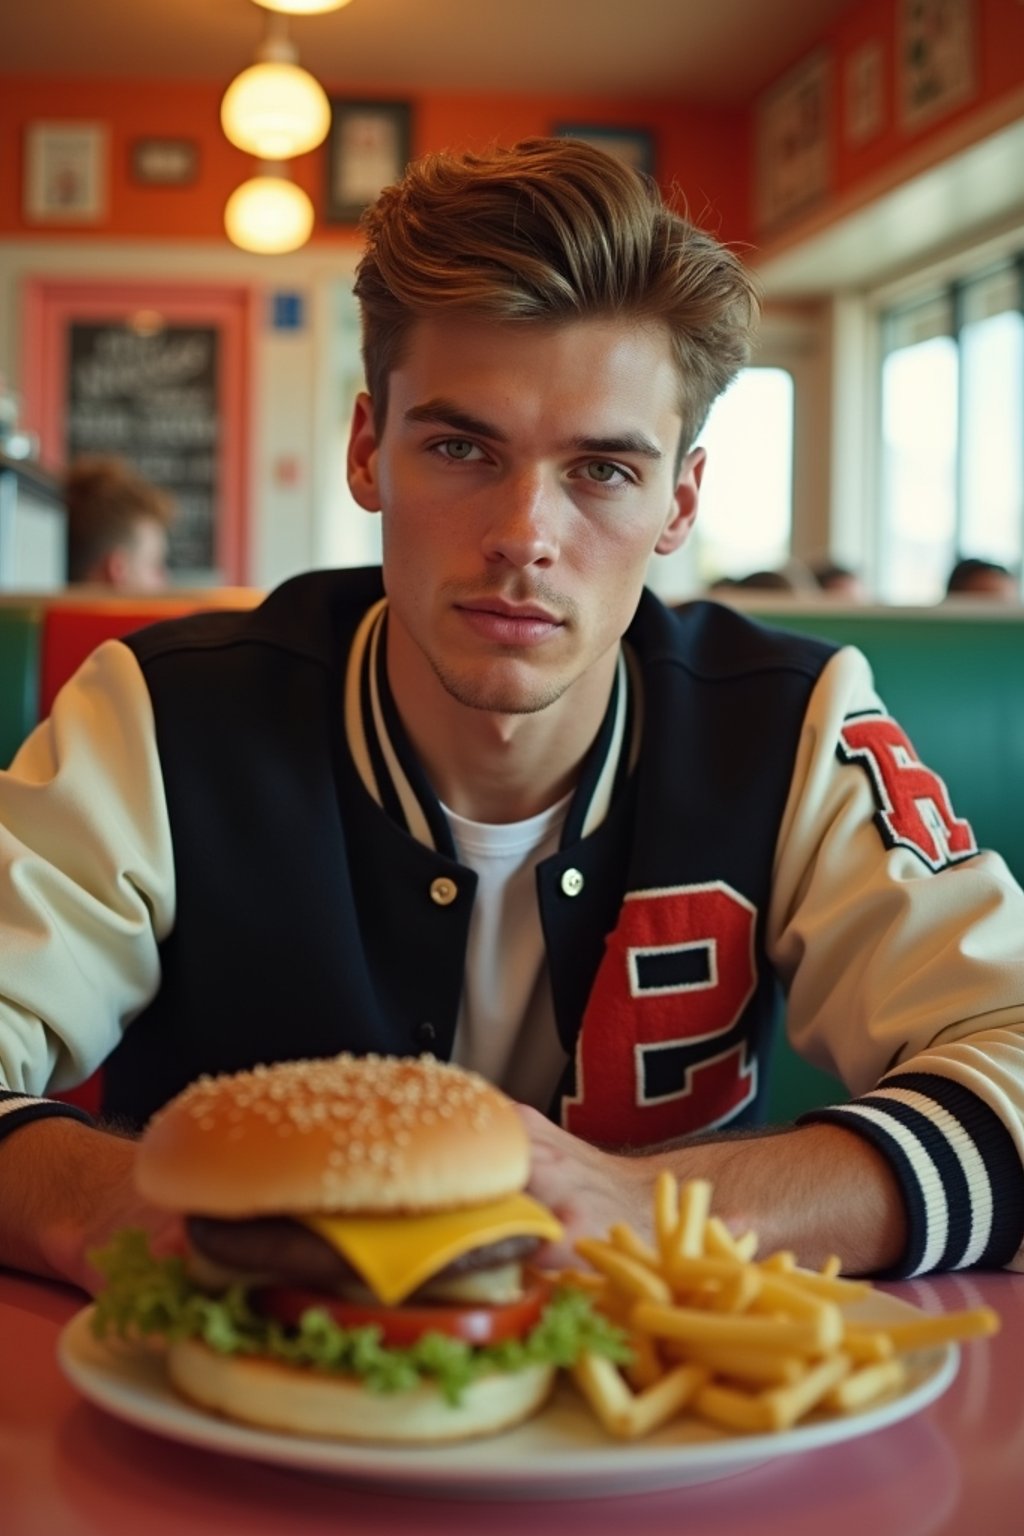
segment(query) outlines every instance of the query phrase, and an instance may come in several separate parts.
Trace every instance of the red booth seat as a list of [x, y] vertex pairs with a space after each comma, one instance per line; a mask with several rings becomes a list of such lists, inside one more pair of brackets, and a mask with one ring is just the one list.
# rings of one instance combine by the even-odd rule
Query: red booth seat
[[263, 596], [256, 588], [213, 588], [196, 592], [149, 597], [117, 597], [97, 595], [65, 595], [48, 601], [44, 610], [40, 667], [39, 719], [46, 717], [61, 686], [103, 641], [121, 636], [159, 621], [203, 610], [254, 606]]

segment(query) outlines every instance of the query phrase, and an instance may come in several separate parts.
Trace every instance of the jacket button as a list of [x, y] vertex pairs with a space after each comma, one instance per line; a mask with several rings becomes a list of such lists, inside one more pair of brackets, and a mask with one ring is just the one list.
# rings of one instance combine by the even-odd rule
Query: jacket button
[[584, 884], [584, 877], [578, 869], [569, 868], [562, 873], [560, 882], [561, 890], [566, 896], [575, 897], [582, 891]]
[[456, 899], [458, 892], [457, 885], [451, 878], [441, 876], [434, 879], [430, 887], [430, 895], [433, 902], [440, 906], [446, 906], [450, 904]]
[[425, 1047], [436, 1043], [436, 1030], [432, 1023], [428, 1021], [424, 1021], [417, 1025], [414, 1031], [414, 1036], [417, 1042]]

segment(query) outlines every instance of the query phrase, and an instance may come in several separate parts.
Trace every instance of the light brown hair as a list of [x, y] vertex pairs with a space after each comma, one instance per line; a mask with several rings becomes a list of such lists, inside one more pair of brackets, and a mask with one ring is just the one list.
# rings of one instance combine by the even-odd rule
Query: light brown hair
[[367, 248], [358, 266], [355, 291], [362, 309], [364, 367], [378, 434], [384, 429], [390, 373], [400, 365], [412, 323], [453, 311], [494, 317], [496, 321], [551, 322], [610, 316], [664, 324], [669, 334], [681, 385], [682, 452], [693, 444], [711, 406], [748, 359], [759, 308], [756, 282], [732, 251], [665, 204], [654, 182], [582, 140], [537, 138], [483, 153], [435, 153], [411, 164], [400, 181], [384, 190], [362, 219]]
[[171, 497], [140, 475], [124, 459], [106, 455], [84, 455], [73, 460], [65, 475], [63, 488], [68, 517], [68, 578], [73, 582], [87, 580], [95, 565], [112, 551], [132, 543], [139, 522], [154, 521], [167, 529], [173, 520], [175, 508]]

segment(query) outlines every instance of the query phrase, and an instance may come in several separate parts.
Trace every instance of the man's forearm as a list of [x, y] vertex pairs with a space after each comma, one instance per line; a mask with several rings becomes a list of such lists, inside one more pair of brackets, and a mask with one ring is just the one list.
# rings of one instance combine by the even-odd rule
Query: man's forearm
[[650, 1235], [653, 1181], [663, 1168], [680, 1179], [705, 1178], [713, 1184], [713, 1208], [735, 1231], [756, 1230], [761, 1253], [790, 1248], [802, 1264], [815, 1267], [831, 1254], [838, 1254], [847, 1273], [876, 1273], [898, 1263], [906, 1242], [905, 1212], [896, 1179], [881, 1155], [855, 1134], [833, 1125], [811, 1125], [784, 1131], [690, 1141], [634, 1156], [619, 1156], [585, 1144], [532, 1110], [523, 1109], [533, 1149], [530, 1188], [562, 1219], [567, 1231], [555, 1262], [572, 1262], [571, 1244], [579, 1235], [604, 1235], [612, 1223], [624, 1221]]
[[155, 1231], [167, 1225], [167, 1218], [144, 1207], [135, 1192], [132, 1177], [136, 1150], [134, 1142], [87, 1126], [76, 1120], [57, 1117], [35, 1121], [16, 1130], [0, 1144], [0, 1264], [94, 1290], [101, 1279], [88, 1260], [88, 1252], [107, 1241], [112, 1232], [125, 1225], [144, 1225]]
[[648, 1166], [650, 1181], [664, 1167], [681, 1179], [701, 1176], [713, 1183], [714, 1210], [736, 1230], [751, 1228], [759, 1234], [759, 1252], [792, 1249], [802, 1264], [816, 1268], [831, 1254], [839, 1255], [846, 1273], [866, 1274], [888, 1269], [899, 1261], [906, 1240], [905, 1210], [896, 1179], [884, 1158], [864, 1139], [832, 1125], [814, 1125], [772, 1134], [712, 1138], [658, 1151], [639, 1159]]

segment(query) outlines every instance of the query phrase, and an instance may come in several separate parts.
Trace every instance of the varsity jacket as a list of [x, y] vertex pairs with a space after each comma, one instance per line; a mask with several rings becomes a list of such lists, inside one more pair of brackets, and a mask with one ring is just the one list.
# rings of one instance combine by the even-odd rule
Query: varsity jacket
[[[855, 1098], [804, 1118], [836, 1120], [872, 1141], [888, 1159], [903, 1188], [911, 1236], [899, 1272], [1020, 1262], [1024, 1204], [1024, 896], [997, 855], [978, 852], [970, 829], [878, 699], [860, 653], [765, 628], [713, 602], [671, 613], [646, 593], [626, 638], [606, 717], [583, 766], [557, 853], [538, 864], [536, 883], [556, 1027], [570, 1063], [549, 1109], [573, 1134], [619, 1149], [761, 1120], [780, 984], [792, 1043], [843, 1078]], [[308, 574], [283, 585], [254, 612], [205, 614], [156, 626], [100, 648], [0, 780], [0, 933], [9, 956], [0, 969], [0, 1128], [73, 1108], [45, 1098], [103, 1065], [104, 1112], [136, 1126], [200, 1072], [234, 1071], [284, 1057], [453, 1051], [476, 876], [459, 863], [444, 814], [407, 741], [386, 683], [386, 612], [378, 571]]]

